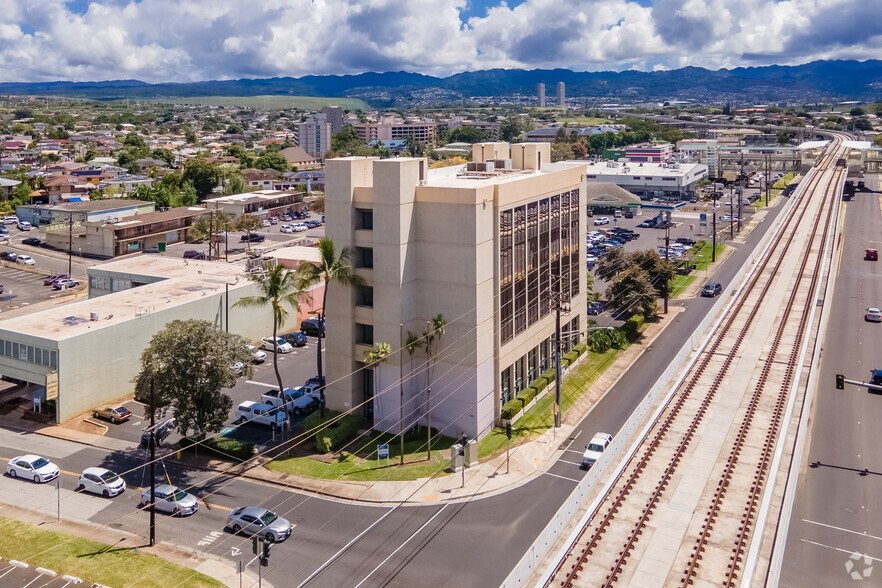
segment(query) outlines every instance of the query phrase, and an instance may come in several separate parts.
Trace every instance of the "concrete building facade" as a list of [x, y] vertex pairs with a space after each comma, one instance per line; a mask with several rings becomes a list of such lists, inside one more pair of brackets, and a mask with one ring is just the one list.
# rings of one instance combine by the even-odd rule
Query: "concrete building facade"
[[566, 107], [565, 82], [557, 82], [557, 91], [558, 107]]
[[645, 163], [603, 161], [595, 163], [580, 162], [584, 166], [587, 182], [592, 183], [607, 183], [617, 185], [638, 196], [644, 201], [656, 198], [667, 201], [680, 201], [690, 199], [695, 193], [697, 181], [708, 177], [708, 167], [703, 164], [681, 163]]
[[538, 107], [546, 107], [546, 88], [544, 83], [537, 83], [537, 97]]
[[[329, 407], [344, 410], [357, 407], [378, 429], [395, 432], [429, 422], [443, 434], [481, 437], [497, 423], [502, 405], [550, 365], [554, 321], [550, 297], [558, 288], [572, 310], [564, 315], [565, 331], [583, 329], [586, 323], [584, 167], [575, 163], [549, 164], [549, 144], [513, 145], [499, 143], [475, 145], [470, 165], [429, 170], [426, 158], [340, 158], [326, 162], [327, 234], [339, 248], [355, 248], [355, 273], [364, 277], [370, 287], [360, 292], [332, 284], [328, 290], [327, 357]], [[419, 350], [410, 355], [403, 346], [408, 333], [425, 333], [427, 321], [441, 314], [447, 323], [427, 373], [425, 354]], [[366, 365], [364, 355], [379, 343], [389, 343], [393, 352], [382, 364]]]

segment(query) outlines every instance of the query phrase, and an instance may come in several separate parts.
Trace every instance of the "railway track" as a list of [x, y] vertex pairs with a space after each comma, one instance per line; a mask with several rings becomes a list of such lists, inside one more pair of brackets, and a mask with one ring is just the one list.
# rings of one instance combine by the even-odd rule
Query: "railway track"
[[[689, 585], [697, 582], [734, 587], [742, 570], [743, 559], [753, 535], [756, 512], [764, 490], [790, 387], [798, 369], [800, 345], [806, 336], [807, 323], [838, 196], [845, 172], [841, 140], [836, 138], [792, 198], [796, 199], [748, 283], [738, 294], [724, 320], [694, 362], [670, 402], [649, 431], [549, 579], [546, 586]], [[652, 572], [638, 569], [644, 556], [654, 563]], [[657, 533], [661, 539], [648, 546]], [[659, 567], [668, 571], [660, 578]]]

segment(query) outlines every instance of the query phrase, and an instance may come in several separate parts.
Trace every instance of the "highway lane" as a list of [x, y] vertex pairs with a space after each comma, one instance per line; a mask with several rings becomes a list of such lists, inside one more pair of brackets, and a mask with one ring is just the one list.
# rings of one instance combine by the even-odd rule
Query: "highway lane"
[[[842, 373], [851, 379], [867, 381], [870, 369], [882, 368], [882, 324], [864, 322], [863, 313], [868, 306], [882, 306], [882, 264], [862, 260], [865, 248], [882, 249], [882, 211], [879, 191], [872, 193], [858, 193], [846, 204], [843, 253], [830, 309], [831, 314], [823, 345], [806, 462], [799, 479], [784, 555], [781, 586], [840, 585], [852, 581], [852, 572], [862, 573], [869, 567], [862, 558], [852, 559], [852, 553], [867, 555], [875, 569], [864, 585], [882, 585], [882, 455], [879, 451], [878, 424], [882, 418], [882, 395], [868, 394], [866, 389], [848, 385], [842, 392], [834, 388], [835, 373]], [[878, 177], [873, 179], [869, 186], [879, 189]], [[807, 466], [814, 462], [821, 462], [818, 467]]]
[[[578, 454], [596, 430], [616, 432], [711, 306], [710, 299], [697, 298], [682, 302], [685, 309], [573, 433], [572, 452], [566, 452], [546, 473], [521, 487], [501, 495], [460, 504], [390, 507], [355, 506], [311, 497], [254, 482], [180, 468], [167, 459], [170, 481], [183, 487], [192, 486], [195, 495], [207, 498], [208, 505], [193, 516], [181, 519], [158, 515], [158, 538], [229, 557], [234, 546], [242, 552], [239, 556], [250, 560], [250, 543], [223, 531], [228, 509], [243, 504], [264, 504], [297, 523], [294, 535], [284, 544], [275, 547], [265, 576], [276, 585], [296, 585], [321, 568], [310, 585], [386, 585], [481, 586], [498, 585], [507, 575], [584, 473], [577, 467]], [[92, 521], [146, 535], [148, 514], [137, 510], [138, 492], [130, 491], [114, 500], [83, 496], [84, 511]], [[47, 456], [56, 458], [63, 469], [76, 473], [94, 464], [122, 471], [145, 463], [144, 450], [114, 453], [78, 445], [75, 451], [40, 445]], [[732, 282], [735, 273], [780, 207], [748, 237], [714, 277], [726, 285]], [[9, 457], [32, 447], [27, 441], [7, 437], [12, 433], [0, 431], [0, 456]], [[127, 482], [135, 487], [145, 483], [141, 469], [127, 475]], [[12, 484], [34, 486], [23, 481], [1, 478], [0, 494]], [[63, 479], [63, 486], [71, 490], [77, 481], [70, 475]], [[50, 499], [44, 510], [54, 513], [54, 503]]]

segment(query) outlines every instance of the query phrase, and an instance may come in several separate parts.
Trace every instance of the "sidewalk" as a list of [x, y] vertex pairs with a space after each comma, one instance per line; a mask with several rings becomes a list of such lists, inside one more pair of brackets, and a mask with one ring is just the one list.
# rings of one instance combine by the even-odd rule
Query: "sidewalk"
[[[640, 338], [626, 349], [564, 416], [562, 427], [557, 430], [551, 429], [536, 438], [511, 448], [509, 470], [506, 475], [506, 451], [466, 469], [464, 489], [462, 475], [458, 473], [407, 481], [339, 481], [310, 478], [272, 471], [261, 466], [269, 459], [258, 456], [246, 463], [237, 464], [184, 453], [179, 461], [174, 453], [168, 458], [186, 467], [237, 476], [254, 481], [280, 486], [330, 499], [368, 504], [418, 504], [459, 501], [496, 495], [512, 490], [543, 474], [566, 449], [573, 429], [676, 317], [683, 308], [671, 305], [669, 315], [664, 315], [656, 322], [647, 324]], [[113, 451], [133, 449], [137, 444], [96, 434], [85, 433], [69, 427], [42, 424], [18, 418], [18, 411], [0, 417], [0, 426], [27, 431]], [[447, 455], [450, 448], [443, 448], [440, 453]]]

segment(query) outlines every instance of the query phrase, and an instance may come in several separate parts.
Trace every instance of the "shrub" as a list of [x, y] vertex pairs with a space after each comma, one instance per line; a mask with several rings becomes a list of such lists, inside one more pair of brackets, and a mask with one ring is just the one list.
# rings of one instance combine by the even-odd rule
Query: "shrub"
[[[251, 458], [254, 453], [254, 443], [240, 440], [224, 436], [210, 438], [206, 440], [199, 446], [198, 451], [203, 451], [223, 459], [229, 459], [231, 458], [244, 461]], [[191, 438], [185, 437], [180, 440], [179, 444], [182, 449], [188, 449], [196, 442]]]
[[587, 343], [582, 342], [575, 345], [572, 350], [578, 353], [579, 357], [580, 356], [587, 350]]
[[547, 385], [551, 385], [555, 380], [555, 369], [552, 367], [545, 371], [541, 376], [541, 377], [545, 379], [547, 383]]
[[518, 394], [518, 398], [521, 398], [524, 405], [525, 406], [535, 398], [537, 394], [537, 390], [531, 386], [522, 391]]
[[562, 360], [562, 366], [564, 361], [566, 366], [572, 365], [578, 358], [579, 354], [573, 350], [572, 350], [563, 355]]
[[645, 321], [643, 315], [634, 315], [627, 320], [620, 328], [631, 342], [636, 338], [639, 333], [640, 328], [642, 327]]
[[614, 329], [613, 331], [610, 331], [610, 335], [611, 345], [617, 349], [621, 349], [625, 348], [628, 344], [628, 338], [622, 330], [618, 329]]
[[319, 427], [315, 434], [315, 442], [317, 451], [321, 453], [327, 453], [342, 445], [356, 434], [359, 428], [360, 420], [351, 413], [335, 420], [327, 426], [325, 423], [340, 416], [339, 412], [325, 409], [325, 419], [321, 419], [321, 411], [315, 411], [306, 418], [304, 424], [305, 430], [309, 431]]
[[530, 388], [531, 387], [536, 389], [537, 393], [543, 390], [547, 387], [548, 383], [544, 376], [540, 376], [530, 384]]
[[501, 418], [505, 420], [510, 420], [523, 409], [524, 404], [521, 398], [518, 397], [511, 400], [504, 405], [501, 412]]

